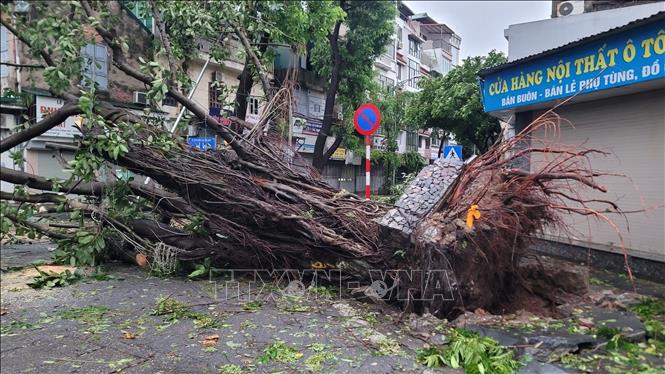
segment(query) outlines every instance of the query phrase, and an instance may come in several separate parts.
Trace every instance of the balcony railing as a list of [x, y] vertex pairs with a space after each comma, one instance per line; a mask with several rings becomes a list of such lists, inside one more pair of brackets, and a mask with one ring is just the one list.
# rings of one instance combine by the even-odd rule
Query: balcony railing
[[423, 43], [422, 49], [425, 50], [441, 49], [441, 50], [449, 55], [453, 54], [452, 53], [452, 45], [448, 42], [444, 40], [428, 40]]
[[432, 55], [429, 53], [425, 52], [423, 53], [422, 53], [420, 61], [422, 65], [426, 66], [428, 70], [432, 70], [430, 69], [435, 68], [438, 66], [436, 58]]

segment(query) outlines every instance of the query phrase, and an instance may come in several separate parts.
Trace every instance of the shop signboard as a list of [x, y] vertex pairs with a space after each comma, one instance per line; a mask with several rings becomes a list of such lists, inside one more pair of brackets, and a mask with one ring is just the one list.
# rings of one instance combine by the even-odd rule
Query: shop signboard
[[[62, 99], [46, 96], [37, 95], [35, 99], [36, 111], [36, 121], [39, 122], [51, 113], [56, 111], [64, 106], [64, 102]], [[43, 133], [42, 136], [58, 137], [63, 138], [72, 138], [76, 135], [82, 135], [76, 126], [76, 116], [70, 116], [63, 122], [57, 125], [51, 129]]]
[[203, 150], [207, 150], [211, 149], [212, 150], [216, 149], [216, 141], [215, 137], [187, 137], [187, 143], [191, 146], [198, 149]]
[[480, 84], [485, 112], [490, 112], [567, 98], [577, 94], [584, 94], [648, 81], [665, 77], [665, 26], [661, 20], [618, 33], [585, 43], [530, 61], [485, 75]]
[[221, 124], [225, 126], [229, 126], [233, 123], [232, 122], [230, 118], [228, 118], [231, 114], [231, 112], [221, 108], [213, 107], [209, 109], [209, 115], [211, 116]]
[[346, 159], [346, 149], [339, 146], [331, 156], [330, 159], [333, 160], [342, 160], [342, 161]]
[[301, 136], [294, 136], [293, 139], [294, 146], [297, 152], [304, 153], [313, 153], [314, 151], [316, 137], [305, 135]]

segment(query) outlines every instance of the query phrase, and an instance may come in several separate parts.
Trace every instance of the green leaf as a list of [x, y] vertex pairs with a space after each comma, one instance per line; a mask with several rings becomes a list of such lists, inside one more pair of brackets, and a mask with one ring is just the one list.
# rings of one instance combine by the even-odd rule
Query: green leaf
[[79, 236], [78, 242], [81, 244], [88, 244], [92, 242], [95, 238], [93, 235], [88, 235], [80, 237]]
[[208, 269], [203, 265], [197, 265], [195, 270], [188, 275], [189, 278], [194, 278], [199, 277], [205, 275], [208, 271]]

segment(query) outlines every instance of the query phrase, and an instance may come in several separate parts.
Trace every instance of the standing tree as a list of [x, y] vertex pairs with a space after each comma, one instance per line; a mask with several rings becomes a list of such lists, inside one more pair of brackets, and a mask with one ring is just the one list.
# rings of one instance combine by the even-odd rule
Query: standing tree
[[447, 134], [453, 135], [458, 143], [464, 145], [465, 149], [472, 149], [474, 145], [481, 154], [487, 151], [491, 145], [495, 143], [502, 131], [498, 119], [484, 112], [478, 82], [478, 72], [483, 69], [492, 67], [507, 62], [505, 57], [501, 52], [492, 51], [486, 56], [469, 57], [463, 60], [462, 64], [454, 68], [444, 76], [421, 80], [419, 85], [422, 89], [410, 107], [408, 113], [410, 120], [422, 128], [440, 128]]
[[397, 153], [398, 147], [397, 138], [403, 129], [415, 130], [415, 126], [407, 122], [407, 109], [410, 105], [416, 94], [411, 92], [399, 90], [387, 90], [379, 94], [375, 100], [382, 114], [381, 130], [384, 136], [384, 150], [373, 152], [372, 161], [379, 163], [383, 166], [384, 176], [384, 182], [383, 189], [388, 189], [396, 182], [398, 169], [402, 168], [406, 174], [416, 172], [425, 165], [421, 157], [417, 152]]
[[[320, 171], [346, 136], [352, 132], [351, 112], [368, 98], [369, 91], [377, 86], [374, 77], [373, 62], [386, 48], [394, 32], [394, 19], [396, 12], [396, 3], [392, 1], [359, 1], [339, 0], [339, 5], [345, 13], [344, 20], [338, 20], [328, 36], [329, 45], [317, 44], [312, 50], [312, 61], [318, 73], [327, 80], [326, 96], [322, 126], [315, 143], [312, 165]], [[345, 112], [346, 123], [341, 126], [334, 126], [334, 105], [339, 103]], [[327, 138], [332, 136], [336, 137], [334, 143], [326, 149]]]

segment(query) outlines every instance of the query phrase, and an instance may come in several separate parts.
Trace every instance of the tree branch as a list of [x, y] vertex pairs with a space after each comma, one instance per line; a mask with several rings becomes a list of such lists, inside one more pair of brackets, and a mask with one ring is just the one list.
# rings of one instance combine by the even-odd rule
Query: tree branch
[[160, 38], [164, 47], [170, 71], [170, 82], [175, 85], [177, 81], [176, 76], [177, 69], [172, 50], [170, 40], [166, 31], [166, 27], [156, 3], [154, 0], [150, 0], [150, 4], [152, 9], [153, 16], [158, 29]]
[[53, 194], [52, 193], [34, 194], [25, 195], [23, 194], [4, 192], [6, 191], [0, 191], [0, 199], [14, 201], [18, 202], [39, 203], [60, 203], [65, 201], [66, 199], [63, 195]]
[[[28, 47], [32, 48], [31, 43], [22, 35], [18, 32], [16, 28], [8, 22], [9, 17], [0, 17], [0, 23], [6, 28], [22, 42]], [[43, 49], [38, 51], [40, 55], [45, 62], [49, 66], [54, 66], [56, 65], [52, 57], [47, 52]]]
[[[244, 158], [248, 157], [247, 152], [234, 135], [229, 130], [214, 119], [205, 109], [188, 98], [169, 84], [169, 92], [174, 99], [184, 106], [198, 118], [203, 121], [221, 136], [233, 149], [237, 153], [239, 157]], [[153, 79], [151, 76], [142, 73], [128, 64], [120, 45], [115, 42], [113, 33], [98, 24], [94, 27], [97, 32], [112, 49], [113, 61], [114, 65], [128, 75], [142, 82], [151, 87]], [[98, 18], [97, 14], [92, 8], [88, 0], [81, 0], [81, 5], [88, 17]]]
[[272, 94], [270, 91], [270, 85], [268, 80], [264, 73], [265, 69], [259, 58], [256, 54], [252, 48], [251, 44], [244, 30], [238, 25], [236, 25], [235, 28], [236, 33], [239, 37], [242, 44], [246, 52], [252, 60], [257, 70], [257, 73], [261, 82], [264, 93], [266, 97], [266, 101], [269, 102], [272, 98]]
[[58, 232], [50, 230], [46, 227], [42, 225], [27, 221], [19, 218], [9, 213], [4, 212], [3, 215], [7, 218], [19, 225], [25, 226], [40, 232], [49, 237], [55, 239], [71, 239], [73, 236], [68, 235]]
[[27, 68], [44, 69], [45, 67], [46, 66], [35, 64], [18, 64], [6, 62], [0, 62], [0, 65], [11, 66], [9, 67]]
[[150, 86], [153, 79], [148, 75], [144, 74], [133, 68], [128, 64], [121, 47], [115, 40], [115, 36], [113, 33], [101, 26], [101, 20], [98, 15], [93, 9], [89, 1], [87, 0], [81, 0], [80, 2], [84, 11], [89, 18], [92, 17], [98, 21], [97, 25], [94, 27], [96, 32], [102, 37], [105, 43], [111, 47], [114, 65], [126, 74]]
[[[55, 189], [53, 182], [43, 177], [3, 167], [1, 167], [0, 180], [7, 182], [20, 185], [25, 185], [31, 188], [42, 190], [51, 191]], [[104, 190], [110, 187], [107, 183], [97, 182], [88, 182], [86, 183], [80, 183], [66, 184], [62, 185], [60, 189], [62, 192], [74, 194], [93, 196], [101, 196]]]
[[65, 106], [50, 114], [37, 123], [24, 130], [11, 135], [1, 140], [0, 141], [0, 154], [22, 143], [41, 135], [47, 131], [60, 124], [72, 115], [77, 115], [82, 113], [77, 104], [66, 104]]
[[[191, 214], [195, 211], [187, 202], [177, 195], [155, 187], [147, 186], [142, 183], [133, 181], [128, 184], [134, 193], [147, 199], [154, 202], [155, 207], [162, 209], [169, 212], [176, 212], [186, 214]], [[7, 182], [20, 185], [25, 185], [31, 188], [48, 191], [52, 191], [55, 189], [53, 182], [43, 177], [2, 167], [0, 175], [1, 180]], [[80, 183], [66, 184], [61, 186], [60, 190], [65, 193], [92, 196], [102, 196], [103, 192], [113, 187], [114, 183], [94, 182]]]
[[[21, 35], [18, 31], [9, 21], [9, 17], [0, 17], [0, 24], [1, 24], [24, 44], [31, 49], [33, 49], [32, 45], [25, 36]], [[55, 68], [56, 64], [52, 56], [44, 49], [38, 50], [38, 52], [46, 64]], [[61, 97], [68, 101], [76, 101], [77, 97], [76, 96], [66, 92], [62, 92], [58, 93], [51, 91], [54, 96]]]

